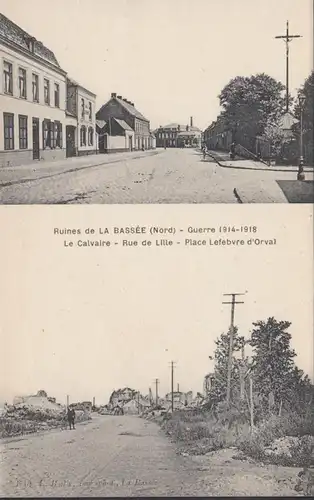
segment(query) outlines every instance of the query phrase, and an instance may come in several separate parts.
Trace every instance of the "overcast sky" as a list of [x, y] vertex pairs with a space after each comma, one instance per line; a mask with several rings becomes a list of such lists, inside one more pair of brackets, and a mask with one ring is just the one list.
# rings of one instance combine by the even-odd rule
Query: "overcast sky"
[[232, 77], [264, 72], [285, 83], [285, 47], [283, 41], [273, 39], [277, 35], [285, 35], [286, 21], [290, 20], [291, 33], [304, 35], [291, 43], [291, 73], [290, 88], [293, 93], [303, 82], [313, 67], [312, 44], [313, 33], [311, 8], [312, 0], [105, 0], [55, 0], [49, 3], [38, 0], [0, 0], [0, 9], [3, 13], [54, 51], [60, 64], [72, 77], [97, 94], [97, 104], [99, 108], [109, 97], [111, 92], [116, 92], [133, 101], [141, 112], [150, 120], [152, 128], [174, 121], [187, 123], [192, 114], [197, 126], [204, 128], [214, 120], [219, 112], [218, 93]]
[[[64, 403], [68, 393], [72, 400], [91, 400], [95, 395], [97, 402], [107, 402], [112, 390], [128, 385], [147, 394], [156, 376], [160, 379], [160, 395], [170, 391], [170, 360], [176, 361], [175, 384], [179, 383], [182, 390], [202, 391], [204, 375], [213, 367], [207, 357], [213, 354], [215, 339], [228, 328], [230, 321], [230, 306], [222, 304], [224, 293], [249, 291], [242, 299], [245, 303], [236, 307], [235, 321], [242, 335], [248, 337], [253, 321], [266, 319], [270, 316], [291, 322], [292, 346], [297, 350], [297, 365], [313, 377], [313, 254], [311, 206], [273, 206], [271, 218], [267, 221], [267, 206], [232, 206], [212, 206], [210, 210], [203, 206], [173, 206], [165, 213], [163, 206], [146, 206], [144, 210], [137, 206], [90, 207], [1, 207], [0, 222], [2, 242], [0, 265], [1, 283], [4, 287], [0, 306], [3, 374], [0, 385], [0, 400], [12, 398], [15, 394], [32, 393], [43, 388]], [[53, 227], [100, 227], [133, 223], [143, 224], [207, 227], [230, 222], [234, 223], [259, 224], [259, 238], [277, 238], [278, 244], [272, 247], [204, 248], [151, 248], [67, 249], [63, 247], [63, 237], [53, 237]]]

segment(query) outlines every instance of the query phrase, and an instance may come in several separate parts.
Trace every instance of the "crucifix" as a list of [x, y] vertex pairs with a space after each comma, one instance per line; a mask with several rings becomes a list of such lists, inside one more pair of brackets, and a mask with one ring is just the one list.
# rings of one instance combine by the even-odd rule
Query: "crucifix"
[[286, 112], [290, 111], [289, 110], [289, 43], [295, 38], [299, 38], [302, 36], [300, 35], [291, 35], [289, 32], [289, 21], [287, 21], [286, 26], [286, 34], [281, 36], [276, 36], [275, 38], [284, 40], [286, 45]]

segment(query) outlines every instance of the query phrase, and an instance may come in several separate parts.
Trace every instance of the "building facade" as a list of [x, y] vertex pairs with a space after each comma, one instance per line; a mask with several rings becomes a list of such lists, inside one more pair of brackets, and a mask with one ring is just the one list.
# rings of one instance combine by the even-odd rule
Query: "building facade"
[[42, 160], [61, 160], [68, 156], [94, 153], [97, 149], [95, 127], [95, 95], [75, 82], [68, 79], [66, 71], [61, 68], [54, 53], [42, 43], [4, 16], [0, 14], [0, 157], [0, 167], [21, 165]]
[[[107, 133], [110, 136], [114, 136], [113, 121], [114, 119], [124, 121], [134, 132], [134, 142], [131, 146], [131, 150], [152, 149], [153, 145], [150, 129], [150, 121], [142, 115], [135, 107], [134, 103], [112, 92], [110, 100], [106, 103], [97, 111], [96, 116], [97, 121], [106, 121]], [[104, 152], [105, 146], [104, 148], [100, 142], [99, 147], [99, 151]], [[126, 150], [130, 149], [129, 145]]]
[[193, 117], [190, 117], [190, 125], [183, 125], [176, 123], [172, 123], [165, 126], [160, 126], [154, 133], [156, 137], [156, 147], [199, 147], [201, 144], [201, 140], [202, 134], [201, 130], [193, 125]]
[[67, 77], [66, 120], [66, 148], [67, 156], [81, 156], [96, 153], [97, 149], [96, 120], [95, 110], [96, 100], [96, 95], [91, 92], [78, 83]]
[[20, 165], [42, 159], [46, 160], [61, 159], [65, 157], [65, 114], [66, 92], [66, 73], [60, 66], [53, 52], [0, 13], [0, 69], [1, 73], [0, 86], [0, 166], [9, 166]]

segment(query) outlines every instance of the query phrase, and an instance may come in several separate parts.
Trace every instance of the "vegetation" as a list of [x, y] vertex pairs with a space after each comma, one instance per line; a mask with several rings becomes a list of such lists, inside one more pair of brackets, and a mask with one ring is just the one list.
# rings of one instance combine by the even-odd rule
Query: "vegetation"
[[[222, 448], [235, 447], [244, 454], [267, 463], [303, 466], [314, 465], [314, 420], [313, 387], [309, 379], [295, 364], [294, 359], [296, 355], [291, 346], [290, 321], [279, 321], [271, 317], [264, 321], [258, 321], [254, 323], [248, 342], [253, 350], [250, 361], [245, 355], [241, 361], [234, 356], [232, 369], [231, 402], [227, 406], [226, 399], [227, 372], [230, 332], [222, 334], [216, 341], [215, 368], [212, 387], [209, 393], [207, 403], [200, 410], [175, 412], [162, 420], [162, 425], [166, 433], [180, 445], [181, 449], [193, 454], [202, 454]], [[234, 354], [241, 350], [245, 342], [235, 328], [234, 343]], [[240, 398], [240, 378], [241, 368], [250, 374], [245, 380], [244, 389], [244, 398]], [[251, 401], [249, 396], [248, 383], [249, 376], [253, 381], [253, 396]], [[254, 422], [251, 427], [251, 406], [253, 402]]]

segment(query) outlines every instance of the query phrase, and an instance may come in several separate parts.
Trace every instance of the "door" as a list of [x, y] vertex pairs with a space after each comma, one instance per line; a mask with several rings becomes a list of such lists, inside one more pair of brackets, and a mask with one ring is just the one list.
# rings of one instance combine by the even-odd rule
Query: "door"
[[39, 119], [37, 118], [33, 118], [32, 120], [33, 140], [33, 159], [35, 160], [39, 160], [40, 156], [39, 139]]
[[132, 143], [132, 136], [129, 136], [129, 149], [131, 152], [133, 148]]
[[75, 141], [76, 127], [69, 125], [67, 126], [66, 127], [66, 156], [68, 157], [72, 157], [76, 156], [76, 143]]

